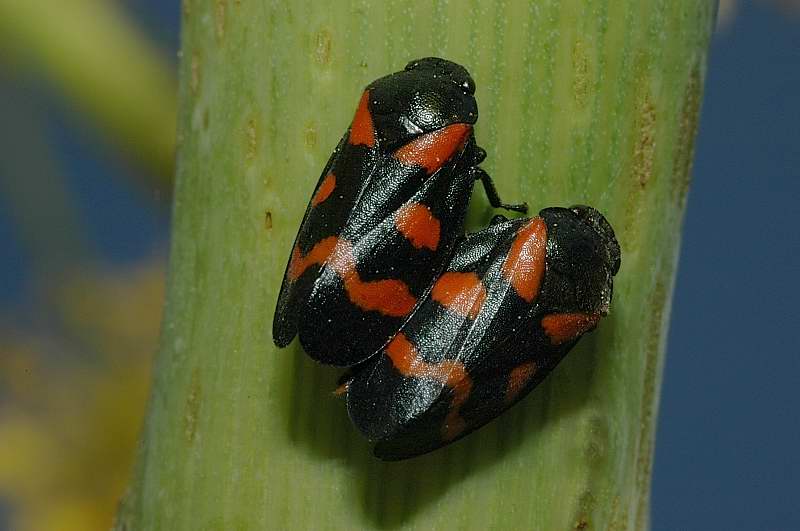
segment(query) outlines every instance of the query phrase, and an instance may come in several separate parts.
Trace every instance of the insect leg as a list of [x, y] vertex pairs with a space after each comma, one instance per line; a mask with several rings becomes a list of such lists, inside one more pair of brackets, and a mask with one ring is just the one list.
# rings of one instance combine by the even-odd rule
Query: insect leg
[[502, 208], [506, 210], [524, 213], [528, 213], [528, 207], [527, 203], [515, 204], [507, 204], [502, 202], [498, 194], [494, 184], [490, 176], [481, 167], [475, 167], [474, 170], [476, 180], [480, 178], [491, 206], [495, 208]]

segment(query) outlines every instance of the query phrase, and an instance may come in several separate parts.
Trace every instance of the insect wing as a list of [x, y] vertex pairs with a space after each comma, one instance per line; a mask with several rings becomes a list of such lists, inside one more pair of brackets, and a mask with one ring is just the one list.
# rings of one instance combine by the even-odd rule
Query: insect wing
[[[376, 444], [376, 456], [393, 461], [419, 455], [455, 441], [499, 415], [542, 381], [584, 333], [594, 328], [610, 302], [612, 278], [619, 266], [619, 249], [610, 227], [598, 229], [596, 219], [586, 220], [598, 213], [565, 209], [545, 209], [538, 218], [502, 222], [466, 239], [457, 249], [453, 259], [420, 308], [379, 357], [369, 362], [354, 375], [347, 388], [349, 413], [355, 424]], [[477, 289], [445, 289], [448, 277], [470, 273], [479, 276], [484, 295]]]
[[392, 150], [385, 149], [380, 132], [374, 129], [367, 90], [362, 97], [348, 135], [341, 143], [321, 177], [302, 224], [286, 271], [273, 325], [273, 338], [277, 345], [285, 347], [298, 333], [304, 350], [313, 358], [325, 363], [342, 366], [354, 365], [372, 355], [389, 340], [409, 316], [451, 253], [456, 239], [462, 234], [466, 208], [474, 183], [473, 165], [477, 151], [470, 124], [455, 123], [415, 136]]
[[[426, 299], [412, 317], [381, 353], [358, 370], [347, 386], [347, 402], [351, 419], [368, 438], [379, 442], [378, 447], [390, 442], [396, 442], [414, 455], [424, 452], [423, 448], [439, 446], [458, 437], [468, 428], [460, 411], [475, 390], [470, 370], [488, 338], [486, 333], [495, 333], [498, 313], [518, 313], [526, 309], [526, 303], [509, 296], [510, 285], [502, 279], [502, 265], [516, 234], [527, 220], [514, 220], [497, 224], [466, 238], [458, 247], [445, 272], [437, 279]], [[392, 459], [391, 454], [379, 456]]]
[[[376, 164], [368, 162], [370, 158], [367, 148], [363, 146], [352, 146], [347, 143], [349, 134], [348, 130], [329, 159], [318, 181], [311, 199], [306, 210], [293, 246], [293, 252], [285, 270], [273, 321], [273, 341], [280, 347], [286, 347], [297, 334], [298, 311], [301, 306], [297, 303], [307, 297], [318, 274], [321, 263], [310, 264], [301, 270], [298, 266], [297, 255], [308, 255], [315, 243], [327, 241], [338, 233], [348, 217], [348, 204], [353, 204], [360, 190], [355, 184], [361, 179], [369, 176]], [[334, 193], [337, 201], [328, 201]]]
[[273, 323], [273, 339], [278, 346], [286, 346], [297, 334], [304, 349], [316, 361], [339, 366], [354, 366], [373, 355], [390, 340], [414, 311], [451, 256], [456, 240], [463, 236], [463, 223], [475, 179], [480, 177], [495, 206], [520, 209], [521, 205], [502, 205], [487, 174], [477, 167], [486, 155], [475, 143], [471, 126], [478, 119], [473, 82], [465, 68], [443, 59], [427, 58], [409, 63], [405, 70], [379, 79], [368, 86], [359, 103], [351, 127], [320, 178], [302, 224], [287, 267]]

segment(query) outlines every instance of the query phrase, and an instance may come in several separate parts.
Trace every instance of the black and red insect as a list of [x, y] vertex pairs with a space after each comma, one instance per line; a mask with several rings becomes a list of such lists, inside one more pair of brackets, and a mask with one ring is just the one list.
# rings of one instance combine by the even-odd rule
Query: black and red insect
[[463, 67], [437, 57], [410, 62], [403, 71], [375, 80], [364, 91], [351, 124], [325, 166], [306, 211], [287, 266], [273, 322], [273, 340], [277, 346], [287, 346], [297, 334], [304, 350], [317, 361], [338, 366], [351, 366], [367, 360], [390, 341], [415, 310], [451, 256], [456, 242], [464, 236], [463, 224], [474, 181], [481, 179], [492, 206], [525, 212], [527, 206], [502, 204], [488, 175], [478, 166], [487, 154], [474, 142], [473, 127], [478, 117], [474, 81]]
[[388, 461], [417, 456], [455, 441], [499, 415], [537, 386], [586, 332], [594, 328], [608, 310], [612, 295], [612, 278], [620, 267], [620, 249], [610, 224], [595, 210], [584, 205], [570, 208], [546, 208], [536, 217], [497, 221], [485, 230], [466, 236], [412, 317], [406, 322], [381, 353], [351, 370], [345, 377], [339, 393], [345, 393], [350, 418], [369, 440], [376, 442], [375, 455]]

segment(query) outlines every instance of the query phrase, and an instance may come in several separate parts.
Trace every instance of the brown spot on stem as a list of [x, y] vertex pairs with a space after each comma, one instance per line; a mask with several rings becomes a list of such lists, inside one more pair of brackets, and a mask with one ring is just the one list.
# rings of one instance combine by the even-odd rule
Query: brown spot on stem
[[216, 39], [221, 43], [225, 36], [226, 22], [226, 18], [227, 0], [215, 0], [215, 6], [214, 13], [215, 25]]
[[252, 118], [248, 120], [246, 128], [246, 143], [247, 141], [245, 160], [248, 161], [252, 161], [255, 157], [257, 149], [258, 133], [256, 120]]
[[197, 50], [193, 50], [191, 58], [191, 69], [190, 86], [190, 90], [193, 96], [197, 95], [199, 88], [201, 72], [200, 58], [199, 54]]
[[652, 462], [654, 447], [655, 411], [656, 399], [660, 382], [663, 343], [662, 339], [666, 324], [665, 311], [670, 295], [662, 277], [657, 280], [649, 300], [647, 340], [644, 351], [645, 355], [640, 414], [635, 477], [636, 491], [641, 494], [636, 508], [636, 529], [644, 529], [649, 515], [649, 489], [652, 472]]
[[309, 123], [306, 127], [304, 131], [304, 137], [303, 135], [304, 144], [308, 150], [312, 150], [316, 146], [318, 139], [317, 129], [314, 123]]
[[267, 230], [271, 230], [273, 225], [271, 212], [269, 210], [265, 211], [264, 224], [264, 228]]
[[184, 407], [184, 435], [187, 441], [190, 445], [195, 441], [199, 413], [201, 405], [202, 395], [202, 386], [200, 382], [199, 369], [194, 367], [191, 377], [189, 388]]
[[588, 94], [590, 86], [589, 71], [589, 60], [587, 56], [584, 43], [580, 40], [576, 40], [572, 49], [572, 63], [574, 75], [573, 80], [573, 93], [575, 101], [577, 107], [584, 107], [588, 98]]
[[655, 156], [656, 110], [652, 101], [652, 97], [648, 88], [638, 103], [636, 123], [637, 138], [634, 145], [633, 162], [633, 172], [635, 180], [643, 190], [653, 177], [654, 160]]
[[331, 59], [332, 38], [330, 33], [327, 29], [323, 28], [316, 33], [314, 45], [313, 56], [314, 60], [320, 65], [325, 66], [329, 64]]
[[673, 173], [677, 181], [674, 185], [676, 200], [680, 205], [684, 204], [691, 182], [691, 176], [695, 142], [698, 124], [702, 92], [702, 83], [699, 64], [695, 64], [689, 78], [684, 92], [677, 137], [673, 157]]

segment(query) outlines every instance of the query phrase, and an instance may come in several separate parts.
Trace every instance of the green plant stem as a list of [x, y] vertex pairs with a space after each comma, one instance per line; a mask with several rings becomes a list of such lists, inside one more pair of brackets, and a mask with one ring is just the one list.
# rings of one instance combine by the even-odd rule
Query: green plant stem
[[106, 0], [0, 0], [0, 59], [8, 66], [37, 73], [53, 85], [80, 113], [89, 117], [108, 138], [153, 172], [161, 186], [171, 182], [174, 164], [176, 104], [175, 83], [165, 59], [130, 22], [117, 3]]
[[[168, 301], [151, 400], [136, 476], [119, 513], [117, 529], [637, 529], [646, 529], [654, 430], [671, 294], [714, 5], [701, 0], [495, 2], [354, 1], [288, 4], [217, 0], [213, 3], [185, 1], [180, 100], [180, 146]], [[331, 396], [339, 372], [310, 362], [297, 347], [274, 349], [269, 332], [277, 292], [296, 230], [320, 170], [350, 120], [363, 85], [402, 67], [409, 59], [439, 55], [466, 65], [476, 80], [481, 115], [476, 137], [490, 155], [485, 164], [506, 201], [526, 200], [533, 208], [586, 202], [604, 212], [616, 230], [624, 252], [609, 318], [577, 347], [543, 385], [501, 418], [452, 446], [411, 461], [387, 464], [377, 461], [347, 419], [344, 405]], [[473, 228], [487, 223], [491, 212], [478, 188], [470, 215]]]

